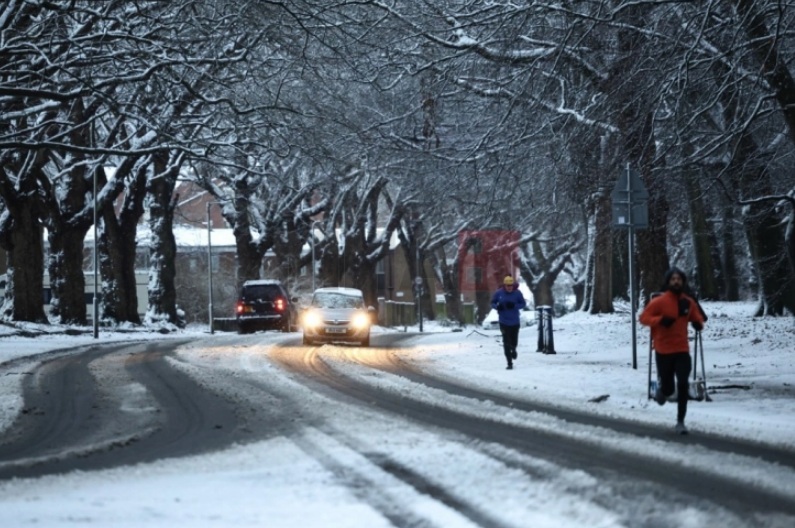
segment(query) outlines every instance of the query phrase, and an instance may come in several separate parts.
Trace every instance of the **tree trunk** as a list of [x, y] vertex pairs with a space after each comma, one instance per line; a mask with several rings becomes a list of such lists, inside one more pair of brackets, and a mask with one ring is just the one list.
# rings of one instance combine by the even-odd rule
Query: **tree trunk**
[[147, 315], [147, 322], [165, 322], [177, 325], [181, 324], [177, 313], [176, 300], [175, 277], [176, 273], [175, 264], [177, 249], [173, 231], [173, 215], [176, 204], [174, 192], [178, 167], [166, 154], [161, 153], [154, 155], [154, 177], [149, 179], [147, 192], [149, 203], [151, 239], [150, 244], [150, 275], [148, 295], [149, 299], [149, 309]]
[[362, 290], [366, 305], [376, 307], [378, 306], [377, 297], [377, 289], [375, 279], [376, 265], [365, 261], [361, 265], [357, 266], [353, 273], [354, 279], [358, 289]]
[[576, 309], [581, 310], [584, 302], [585, 294], [585, 280], [578, 280], [572, 285], [572, 289], [575, 296], [575, 305]]
[[[752, 204], [744, 209], [744, 218], [751, 248], [760, 277], [762, 304], [760, 314], [782, 315], [785, 308], [795, 315], [795, 270], [780, 245], [786, 236], [780, 220], [772, 208], [764, 204]], [[734, 2], [761, 72], [781, 109], [781, 116], [787, 125], [790, 141], [795, 145], [795, 80], [781, 56], [777, 29], [772, 31], [768, 28], [763, 14], [752, 0], [735, 0]], [[751, 153], [758, 154], [758, 148], [746, 130], [740, 140], [740, 149], [748, 159]], [[762, 196], [767, 189], [767, 172], [763, 165], [758, 171], [758, 176], [763, 182], [763, 189], [756, 191]], [[746, 199], [754, 198], [749, 194], [743, 193]], [[747, 175], [743, 175], [743, 182], [747, 184]]]
[[586, 312], [590, 312], [593, 288], [595, 265], [595, 229], [592, 224], [590, 217], [588, 221], [586, 257], [583, 274], [579, 289], [579, 301], [577, 305], [578, 310]]
[[234, 220], [232, 226], [235, 239], [237, 258], [237, 288], [239, 292], [243, 283], [248, 280], [256, 280], [261, 278], [260, 273], [264, 253], [272, 243], [272, 233], [265, 233], [269, 238], [257, 244], [252, 239], [252, 228], [249, 216], [249, 192], [245, 178], [239, 178], [234, 181]]
[[535, 307], [542, 306], [547, 306], [554, 307], [554, 297], [552, 289], [553, 283], [548, 274], [544, 274], [538, 279], [534, 281], [532, 290], [531, 290]]
[[34, 202], [35, 198], [18, 197], [13, 205], [13, 227], [4, 239], [9, 243], [3, 247], [7, 252], [8, 263], [7, 274], [7, 282], [2, 317], [7, 320], [42, 323], [48, 322], [45, 314], [42, 295], [43, 289], [44, 256], [42, 238], [42, 231]]
[[[128, 181], [121, 209], [117, 217], [112, 199], [100, 207], [100, 226], [98, 238], [99, 250], [99, 268], [102, 279], [103, 291], [100, 314], [101, 319], [111, 322], [128, 322], [141, 325], [141, 320], [138, 311], [138, 301], [136, 271], [136, 260], [137, 246], [136, 239], [138, 222], [144, 211], [144, 200], [146, 196], [146, 187], [147, 163], [141, 159], [135, 165], [132, 178], [128, 178], [128, 164], [132, 165], [134, 161], [124, 161], [115, 175], [118, 181]], [[105, 185], [103, 172], [102, 180]]]
[[780, 220], [771, 207], [759, 204], [745, 207], [744, 218], [747, 224], [751, 253], [757, 265], [761, 294], [761, 306], [758, 315], [784, 315], [786, 308], [790, 313], [795, 314], [795, 286], [787, 255], [782, 249], [782, 243], [785, 239], [785, 232]]
[[423, 316], [425, 320], [430, 321], [436, 320], [436, 308], [434, 300], [432, 297], [433, 291], [431, 288], [425, 261], [424, 251], [420, 251], [420, 276], [422, 280], [420, 300]]
[[[795, 271], [795, 199], [790, 200], [790, 209], [787, 222], [785, 236], [785, 241], [790, 268]], [[794, 311], [792, 315], [795, 315]]]
[[[636, 230], [635, 258], [638, 275], [638, 299], [647, 299], [652, 292], [658, 291], [665, 274], [670, 266], [667, 245], [667, 226], [669, 209], [662, 178], [656, 178], [652, 175], [651, 162], [644, 153], [641, 163], [641, 175], [647, 187], [649, 194], [648, 208], [649, 218], [648, 228]], [[653, 137], [649, 132], [648, 141], [652, 143]]]
[[740, 299], [739, 290], [739, 272], [737, 268], [737, 261], [735, 247], [735, 237], [734, 230], [735, 216], [734, 205], [728, 202], [722, 206], [722, 225], [721, 229], [722, 251], [722, 268], [725, 274], [725, 299], [728, 301], [737, 301]]
[[430, 257], [432, 266], [436, 271], [437, 277], [442, 285], [445, 300], [446, 312], [448, 320], [456, 322], [460, 325], [464, 324], [459, 278], [458, 267], [458, 258], [451, 265], [447, 263], [446, 256], [443, 248], [439, 248], [436, 253], [432, 253]]
[[320, 263], [317, 276], [318, 280], [317, 287], [328, 286], [337, 286], [341, 284], [345, 271], [343, 255], [339, 252], [339, 245], [336, 240], [319, 248], [320, 254], [318, 259]]
[[723, 275], [720, 261], [715, 252], [716, 246], [716, 238], [708, 221], [697, 173], [691, 168], [685, 168], [683, 175], [690, 216], [690, 226], [693, 243], [696, 271], [692, 281], [700, 298], [706, 300], [717, 300], [721, 298], [721, 292], [724, 288], [722, 279]]
[[297, 220], [296, 215], [291, 212], [282, 215], [283, 219], [281, 233], [274, 237], [273, 251], [276, 256], [276, 260], [278, 268], [278, 278], [284, 281], [296, 280], [299, 276], [302, 265], [302, 258], [301, 254], [308, 237], [308, 231], [302, 228], [306, 223], [303, 219]]
[[629, 274], [628, 251], [628, 229], [613, 230], [613, 247], [612, 254], [613, 258], [612, 271], [612, 297], [629, 301]]
[[607, 192], [599, 192], [593, 197], [591, 226], [593, 241], [592, 254], [588, 258], [593, 260], [593, 267], [592, 284], [590, 288], [590, 299], [588, 303], [588, 312], [594, 314], [614, 312], [612, 293], [612, 258], [613, 254], [612, 245], [612, 213], [610, 197]]
[[85, 286], [85, 276], [83, 270], [84, 254], [83, 256], [84, 241], [87, 230], [85, 227], [78, 228], [62, 224], [49, 232], [50, 255], [48, 265], [52, 297], [51, 315], [61, 324], [72, 324], [83, 325], [87, 324], [86, 313]]
[[[751, 253], [757, 273], [760, 287], [760, 309], [757, 315], [783, 315], [785, 308], [795, 315], [795, 274], [789, 264], [786, 252], [782, 246], [785, 239], [785, 229], [774, 207], [767, 203], [753, 203], [743, 207], [743, 221]], [[768, 180], [769, 176], [763, 160], [755, 159], [760, 154], [756, 143], [749, 133], [744, 132], [741, 136], [729, 169], [740, 195], [747, 199], [772, 194]]]
[[408, 243], [400, 244], [404, 252], [404, 257], [408, 267], [409, 275], [412, 279], [412, 289], [416, 304], [417, 292], [417, 285], [414, 281], [419, 277], [422, 282], [422, 292], [420, 295], [420, 304], [423, 316], [427, 320], [435, 320], [435, 309], [430, 297], [431, 292], [429, 286], [424, 259], [424, 253], [421, 249], [419, 252], [419, 266], [418, 262], [417, 247], [418, 241], [412, 238]]
[[102, 279], [102, 294], [100, 318], [109, 322], [129, 322], [135, 324], [141, 323], [138, 307], [136, 269], [136, 246], [137, 223], [121, 221], [117, 223], [112, 207], [105, 207], [98, 241], [100, 254], [99, 268]]

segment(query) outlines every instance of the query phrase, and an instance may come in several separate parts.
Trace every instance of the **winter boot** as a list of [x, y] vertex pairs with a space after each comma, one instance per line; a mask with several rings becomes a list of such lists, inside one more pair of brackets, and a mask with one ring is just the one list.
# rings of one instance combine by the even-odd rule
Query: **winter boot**
[[678, 434], [683, 435], [687, 435], [688, 434], [688, 430], [685, 425], [683, 421], [678, 421], [676, 424], [675, 428], [675, 432]]

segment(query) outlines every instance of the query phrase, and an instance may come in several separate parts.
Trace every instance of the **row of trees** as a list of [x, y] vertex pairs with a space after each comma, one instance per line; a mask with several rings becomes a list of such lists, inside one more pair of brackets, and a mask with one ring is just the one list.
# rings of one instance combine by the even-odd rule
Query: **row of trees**
[[63, 324], [85, 322], [83, 240], [97, 217], [103, 317], [107, 322], [137, 321], [134, 268], [137, 230], [144, 217], [151, 231], [149, 322], [176, 322], [174, 214], [177, 178], [190, 177], [218, 202], [236, 237], [238, 280], [258, 277], [265, 252], [274, 251], [286, 273], [306, 265], [305, 243], [314, 236], [324, 283], [338, 283], [344, 274], [371, 293], [375, 267], [396, 232], [406, 253], [430, 264], [456, 318], [458, 298], [458, 232], [468, 228], [512, 229], [521, 232], [519, 268], [540, 304], [552, 304], [552, 287], [563, 273], [572, 277], [580, 308], [595, 313], [613, 311], [613, 299], [626, 294], [625, 239], [611, 229], [610, 192], [621, 169], [628, 163], [637, 168], [650, 192], [650, 228], [637, 235], [638, 280], [644, 294], [654, 291], [670, 262], [691, 268], [701, 297], [733, 300], [746, 293], [758, 293], [761, 314], [795, 313], [795, 175], [791, 170], [795, 143], [795, 84], [788, 61], [793, 51], [793, 6], [781, 2], [736, 0], [724, 2], [617, 1], [516, 3], [473, 0], [367, 1], [296, 0], [292, 2], [209, 0], [144, 1], [10, 0], [0, 11], [0, 246], [8, 253], [8, 284], [1, 317], [19, 321], [45, 321], [40, 292], [45, 268], [53, 290], [52, 315]]

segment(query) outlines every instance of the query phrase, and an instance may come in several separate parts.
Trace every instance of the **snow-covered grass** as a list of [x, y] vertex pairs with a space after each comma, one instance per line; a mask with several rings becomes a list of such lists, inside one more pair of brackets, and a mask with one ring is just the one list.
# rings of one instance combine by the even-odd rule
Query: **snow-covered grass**
[[[210, 337], [202, 326], [165, 336], [154, 333], [102, 333], [100, 342], [194, 336], [197, 340], [177, 355], [186, 372], [210, 382], [246, 375], [302, 402], [296, 412], [311, 419], [295, 436], [279, 436], [211, 454], [101, 471], [0, 482], [0, 526], [34, 526], [259, 527], [390, 527], [389, 515], [419, 524], [426, 521], [439, 526], [474, 526], [472, 518], [412, 487], [384, 469], [382, 458], [436, 484], [486, 516], [485, 520], [508, 526], [621, 526], [634, 524], [615, 511], [608, 511], [598, 497], [611, 494], [594, 476], [495, 446], [450, 439], [415, 423], [334, 402], [304, 386], [273, 358], [299, 349], [273, 349], [285, 336], [275, 333], [240, 336], [220, 333]], [[424, 332], [391, 353], [427, 372], [467, 386], [518, 399], [537, 400], [659, 425], [659, 439], [635, 439], [601, 431], [593, 441], [619, 443], [624, 450], [648, 450], [652, 441], [659, 456], [675, 460], [682, 446], [668, 445], [676, 405], [659, 406], [647, 399], [648, 329], [638, 326], [637, 369], [632, 368], [631, 321], [628, 313], [594, 316], [575, 312], [554, 320], [555, 356], [536, 353], [536, 327], [522, 328], [516, 369], [507, 372], [498, 332], [469, 326], [460, 332], [426, 321]], [[752, 318], [754, 306], [746, 303], [704, 303], [710, 319], [703, 334], [708, 387], [715, 387], [711, 402], [690, 402], [687, 422], [695, 435], [705, 430], [795, 448], [795, 318]], [[32, 367], [44, 351], [96, 344], [90, 336], [47, 335], [33, 339], [13, 335], [10, 327], [0, 326], [0, 432], [7, 429], [21, 408], [21, 374]], [[384, 389], [478, 415], [501, 412], [489, 401], [474, 402], [413, 385], [411, 381], [371, 369], [355, 361], [365, 349], [325, 346], [317, 351], [331, 368]], [[790, 494], [795, 479], [792, 470], [733, 457], [731, 468], [737, 475]], [[740, 526], [728, 513], [693, 509], [645, 521], [655, 526], [706, 525]], [[541, 415], [510, 411], [500, 419], [510, 423], [531, 423], [540, 428], [561, 428], [557, 420]], [[687, 463], [700, 467], [720, 464], [723, 459], [697, 446], [687, 446]], [[573, 435], [596, 435], [593, 427], [573, 427]], [[24, 362], [9, 370], [7, 361], [16, 358]]]
[[[649, 330], [637, 324], [637, 369], [633, 369], [632, 322], [629, 312], [594, 316], [575, 311], [553, 321], [555, 356], [537, 353], [537, 327], [523, 328], [520, 332], [518, 358], [513, 371], [506, 371], [499, 332], [467, 328], [460, 338], [438, 332], [431, 325], [428, 335], [416, 340], [416, 347], [395, 352], [408, 361], [419, 364], [425, 370], [485, 389], [499, 391], [517, 398], [540, 400], [630, 419], [670, 426], [675, 420], [675, 404], [660, 406], [648, 400]], [[709, 319], [702, 334], [707, 386], [713, 388], [712, 402], [689, 402], [687, 421], [691, 428], [711, 431], [767, 442], [795, 445], [795, 318], [753, 318], [754, 305], [746, 303], [715, 303], [703, 303]], [[601, 399], [601, 403], [590, 403], [591, 399]], [[697, 374], [701, 375], [700, 357]]]

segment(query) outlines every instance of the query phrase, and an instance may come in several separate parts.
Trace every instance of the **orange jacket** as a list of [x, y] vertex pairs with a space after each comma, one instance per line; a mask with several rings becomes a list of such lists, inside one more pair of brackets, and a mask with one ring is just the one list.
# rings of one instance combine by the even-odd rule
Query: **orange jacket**
[[[703, 326], [705, 322], [695, 301], [685, 294], [677, 294], [671, 291], [666, 291], [661, 295], [650, 300], [640, 315], [639, 319], [640, 323], [651, 328], [651, 336], [654, 349], [661, 354], [689, 352], [688, 331], [687, 325], [691, 321]], [[689, 303], [689, 314], [685, 316], [679, 316], [679, 298], [687, 299]], [[667, 328], [660, 323], [664, 317], [674, 318], [674, 323]]]

